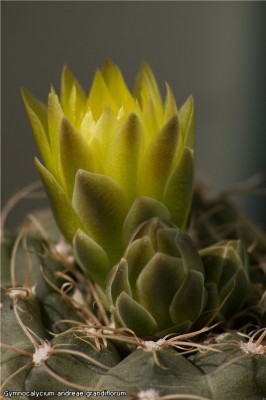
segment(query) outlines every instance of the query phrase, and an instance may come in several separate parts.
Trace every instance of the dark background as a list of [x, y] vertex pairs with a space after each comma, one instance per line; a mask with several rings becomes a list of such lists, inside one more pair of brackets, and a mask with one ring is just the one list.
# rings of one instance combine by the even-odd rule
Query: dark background
[[[51, 83], [59, 90], [60, 76], [63, 64], [67, 63], [83, 86], [88, 91], [96, 68], [101, 66], [105, 59], [110, 58], [119, 65], [131, 89], [140, 63], [143, 59], [150, 63], [164, 95], [164, 80], [170, 84], [179, 106], [192, 93], [196, 104], [197, 169], [208, 173], [217, 189], [228, 187], [245, 180], [257, 172], [265, 172], [265, 123], [264, 119], [266, 99], [265, 94], [266, 77], [265, 42], [266, 35], [265, 24], [265, 2], [155, 2], [97, 1], [77, 2], [71, 1], [47, 2], [3, 1], [1, 5], [2, 13], [2, 203], [6, 201], [11, 194], [38, 178], [33, 162], [34, 156], [38, 154], [21, 99], [20, 86], [26, 87], [39, 98], [46, 102]], [[262, 224], [266, 222], [265, 209], [265, 198], [253, 197], [247, 200], [241, 199], [241, 203], [250, 215]], [[12, 224], [28, 209], [39, 204], [35, 201], [26, 203], [13, 213]]]

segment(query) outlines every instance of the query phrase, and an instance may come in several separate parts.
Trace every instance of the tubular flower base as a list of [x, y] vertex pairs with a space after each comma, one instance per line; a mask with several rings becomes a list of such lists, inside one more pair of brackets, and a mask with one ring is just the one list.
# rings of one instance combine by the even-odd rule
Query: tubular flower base
[[239, 309], [246, 297], [248, 284], [247, 265], [247, 255], [239, 241], [222, 242], [201, 251], [199, 255], [190, 238], [179, 230], [171, 221], [160, 218], [153, 218], [140, 225], [128, 245], [123, 258], [111, 271], [107, 283], [107, 297], [117, 325], [130, 328], [140, 336], [163, 336], [172, 332], [185, 332], [202, 326], [215, 320], [224, 320], [224, 316], [230, 316]]
[[[64, 68], [62, 75], [60, 100], [52, 87], [49, 95], [47, 107], [30, 94], [27, 90], [23, 90], [23, 98], [28, 116], [43, 160], [43, 165], [36, 159], [36, 164], [50, 200], [56, 220], [62, 232], [69, 241], [82, 238], [88, 242], [93, 249], [89, 259], [96, 257], [105, 263], [107, 253], [110, 265], [114, 265], [121, 257], [125, 245], [120, 233], [129, 226], [124, 227], [125, 220], [135, 218], [127, 215], [131, 207], [136, 212], [135, 200], [141, 202], [142, 197], [156, 203], [155, 209], [164, 209], [163, 216], [169, 216], [181, 229], [185, 229], [191, 204], [193, 179], [194, 119], [194, 105], [191, 96], [178, 111], [170, 87], [166, 84], [166, 98], [163, 104], [155, 79], [149, 67], [143, 63], [136, 80], [134, 95], [129, 91], [118, 67], [110, 62], [106, 62], [101, 71], [97, 70], [88, 97], [84, 92], [69, 70]], [[159, 215], [153, 207], [147, 211], [149, 217]], [[137, 217], [143, 222], [145, 218], [138, 213]]]

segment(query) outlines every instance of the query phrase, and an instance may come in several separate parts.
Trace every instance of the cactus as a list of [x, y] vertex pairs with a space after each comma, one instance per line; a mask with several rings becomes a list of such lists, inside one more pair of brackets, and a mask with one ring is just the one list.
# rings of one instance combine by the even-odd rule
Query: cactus
[[[136, 81], [134, 96], [127, 88], [120, 70], [112, 62], [107, 62], [101, 71], [97, 71], [88, 98], [67, 67], [63, 69], [60, 101], [54, 90], [50, 93], [47, 108], [26, 90], [22, 92], [26, 109], [44, 164], [35, 161], [51, 204], [53, 216], [49, 210], [31, 213], [15, 233], [2, 232], [2, 291], [1, 295], [2, 327], [1, 345], [2, 357], [1, 395], [6, 399], [37, 399], [42, 396], [51, 400], [61, 397], [75, 398], [122, 398], [134, 400], [166, 400], [170, 399], [213, 400], [261, 400], [266, 398], [266, 313], [265, 234], [252, 223], [223, 195], [209, 201], [202, 190], [193, 189], [194, 161], [194, 105], [191, 96], [178, 111], [169, 85], [163, 105], [153, 73], [146, 64], [142, 65]], [[3, 213], [3, 225], [10, 207], [11, 201]]]
[[[82, 311], [84, 299], [79, 289], [75, 288], [75, 280], [70, 276], [75, 274], [73, 261], [68, 248], [64, 248], [64, 254], [60, 253], [58, 244], [42, 237], [33, 242], [34, 223], [22, 227], [25, 240], [24, 247], [20, 249], [21, 241], [15, 240], [13, 246], [13, 256], [10, 261], [7, 256], [10, 243], [3, 243], [4, 250], [3, 267], [5, 278], [5, 288], [1, 294], [3, 323], [2, 328], [2, 389], [4, 394], [12, 391], [25, 392], [42, 391], [51, 392], [89, 390], [94, 386], [102, 374], [120, 361], [119, 354], [110, 341], [96, 346], [94, 341], [83, 339], [82, 335], [71, 331], [72, 326], [84, 323], [88, 317], [86, 311]], [[37, 216], [38, 226], [42, 226], [43, 215]], [[47, 398], [54, 399], [54, 394]], [[24, 284], [18, 285], [24, 279]], [[57, 275], [62, 279], [56, 280]], [[22, 235], [17, 235], [20, 240]], [[46, 266], [50, 274], [48, 276]], [[95, 314], [94, 319], [98, 321]]]

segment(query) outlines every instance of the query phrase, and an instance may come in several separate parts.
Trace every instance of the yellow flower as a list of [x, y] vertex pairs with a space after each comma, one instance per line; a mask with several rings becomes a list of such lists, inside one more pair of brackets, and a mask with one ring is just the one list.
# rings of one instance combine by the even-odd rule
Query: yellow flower
[[128, 89], [118, 67], [108, 60], [101, 70], [97, 70], [88, 97], [66, 66], [62, 74], [60, 99], [52, 87], [48, 99], [48, 108], [26, 90], [22, 91], [27, 113], [43, 160], [43, 165], [36, 159], [36, 164], [50, 200], [57, 223], [66, 237], [71, 241], [79, 230], [104, 251], [113, 264], [121, 257], [125, 241], [132, 230], [138, 223], [156, 215], [170, 217], [181, 229], [185, 228], [190, 208], [193, 179], [194, 111], [193, 100], [190, 96], [183, 106], [178, 111], [170, 87], [166, 84], [166, 98], [163, 104], [154, 76], [146, 63], [142, 65], [138, 74], [133, 95]]

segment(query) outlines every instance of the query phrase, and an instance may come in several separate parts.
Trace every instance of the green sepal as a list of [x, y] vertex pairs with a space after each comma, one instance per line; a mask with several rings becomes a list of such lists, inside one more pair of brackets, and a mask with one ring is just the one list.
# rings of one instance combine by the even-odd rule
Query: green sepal
[[129, 278], [131, 285], [132, 292], [134, 297], [137, 295], [136, 290], [136, 281], [138, 276], [141, 271], [152, 257], [154, 255], [154, 251], [149, 237], [145, 237], [138, 239], [134, 240], [127, 248], [124, 257], [126, 258], [128, 265], [128, 270]]
[[152, 198], [143, 196], [141, 197], [137, 197], [130, 209], [123, 224], [122, 232], [124, 243], [127, 243], [131, 236], [140, 224], [153, 217], [160, 217], [171, 218], [168, 210], [164, 204]]
[[175, 242], [178, 249], [179, 250], [182, 261], [184, 264], [185, 269], [190, 270], [195, 270], [201, 272], [204, 276], [204, 268], [203, 263], [201, 259], [191, 238], [187, 235], [183, 233], [182, 233], [175, 235]]
[[221, 303], [225, 302], [221, 308], [221, 314], [225, 316], [225, 317], [233, 315], [238, 311], [245, 301], [247, 296], [248, 290], [248, 280], [246, 276], [243, 271], [239, 269], [229, 281], [226, 285], [224, 285], [220, 292], [220, 301]]
[[73, 242], [73, 248], [76, 260], [79, 265], [82, 269], [86, 275], [88, 275], [98, 284], [103, 287], [105, 283], [106, 277], [110, 268], [108, 257], [104, 249], [91, 238], [87, 235], [81, 230], [78, 230], [75, 235]]
[[249, 263], [247, 253], [240, 240], [229, 240], [227, 241], [221, 241], [213, 245], [199, 251], [201, 257], [204, 265], [206, 283], [213, 283], [216, 285], [220, 300], [220, 314], [225, 317], [229, 317], [235, 313], [243, 304], [247, 296], [249, 280], [248, 273], [248, 267]]
[[128, 277], [128, 267], [127, 262], [123, 257], [116, 266], [114, 266], [108, 278], [107, 287], [107, 298], [110, 303], [111, 304], [115, 304], [117, 297], [121, 294], [119, 293], [124, 292], [126, 293], [130, 296], [132, 296], [132, 293]]
[[[215, 283], [209, 282], [205, 283], [205, 287], [207, 291], [208, 295], [207, 296], [207, 303], [205, 311], [207, 312], [211, 311], [213, 314], [215, 313], [219, 310], [220, 302], [219, 294], [217, 289], [217, 285]], [[220, 313], [216, 314], [219, 315], [219, 314]]]
[[135, 332], [135, 334], [141, 337], [146, 337], [144, 336], [149, 335], [157, 330], [157, 323], [150, 313], [140, 304], [134, 300], [126, 293], [122, 292], [117, 299], [116, 304], [116, 308], [120, 319], [125, 326]]
[[120, 254], [121, 256], [121, 228], [126, 212], [127, 204], [125, 196], [120, 186], [111, 178], [100, 174], [96, 174], [82, 170], [77, 171], [74, 188], [72, 206], [86, 227], [85, 232], [89, 234], [95, 240], [107, 251], [112, 263], [117, 262]]
[[170, 306], [170, 315], [172, 320], [174, 324], [180, 323], [186, 321], [195, 321], [198, 317], [202, 311], [202, 310], [205, 305], [205, 297], [204, 278], [202, 273], [194, 270], [189, 270], [186, 276], [183, 280], [182, 284], [175, 295]]
[[38, 170], [50, 201], [55, 219], [60, 229], [68, 240], [71, 242], [78, 228], [84, 229], [83, 225], [75, 212], [72, 207], [70, 202], [63, 189], [59, 184], [51, 173], [40, 163], [38, 159], [35, 159], [36, 166]]
[[193, 153], [188, 147], [184, 147], [182, 155], [178, 163], [169, 178], [166, 184], [163, 195], [163, 201], [167, 208], [169, 209], [172, 219], [180, 229], [184, 230], [186, 227], [188, 219], [191, 206], [193, 191], [194, 166], [193, 157]]
[[217, 287], [214, 283], [205, 283], [205, 302], [206, 304], [201, 314], [197, 320], [193, 324], [190, 331], [195, 331], [200, 329], [204, 326], [209, 326], [216, 322], [220, 322], [224, 320], [224, 318], [220, 311], [221, 307], [220, 299]]
[[146, 265], [137, 278], [137, 298], [152, 315], [158, 323], [159, 329], [163, 329], [171, 325], [171, 322], [168, 310], [175, 294], [180, 286], [184, 277], [184, 270], [181, 262], [177, 258], [161, 253], [157, 252]]
[[59, 135], [61, 123], [62, 119], [64, 115], [57, 94], [52, 86], [50, 93], [48, 97], [48, 121], [49, 137], [51, 149], [52, 156], [55, 163], [55, 174], [57, 179], [62, 174], [61, 167], [59, 160], [60, 153], [59, 152]]
[[60, 157], [68, 194], [71, 198], [72, 195], [75, 179], [76, 174], [79, 169], [82, 169], [88, 171], [93, 172], [93, 157], [90, 148], [88, 144], [83, 138], [75, 129], [66, 118], [63, 118], [61, 125], [60, 132]]

